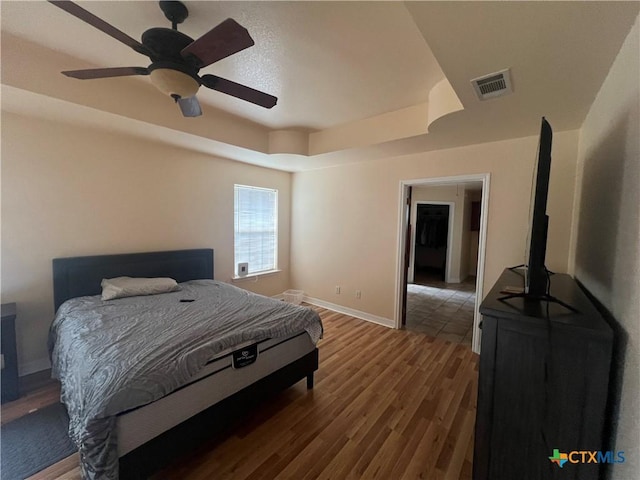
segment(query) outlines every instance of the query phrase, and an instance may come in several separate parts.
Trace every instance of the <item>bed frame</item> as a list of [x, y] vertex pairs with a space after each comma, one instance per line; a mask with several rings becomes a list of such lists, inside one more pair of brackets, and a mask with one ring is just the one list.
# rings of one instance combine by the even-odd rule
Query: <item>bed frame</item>
[[[310, 352], [214, 404], [121, 457], [119, 469], [121, 479], [143, 479], [226, 429], [242, 415], [268, 397], [306, 378], [309, 390], [313, 387], [313, 375], [318, 366], [318, 349], [314, 348]], [[186, 250], [61, 258], [53, 259], [53, 281], [55, 310], [67, 299], [101, 293], [101, 279], [122, 276], [145, 277], [170, 277], [179, 282], [198, 279], [214, 279], [213, 249], [193, 249]]]

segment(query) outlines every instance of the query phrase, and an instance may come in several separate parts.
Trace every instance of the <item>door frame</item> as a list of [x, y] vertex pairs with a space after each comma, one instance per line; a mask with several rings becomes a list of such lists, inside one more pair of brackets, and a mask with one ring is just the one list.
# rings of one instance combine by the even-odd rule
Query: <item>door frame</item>
[[447, 247], [445, 271], [445, 281], [450, 284], [453, 278], [451, 270], [451, 261], [452, 249], [455, 208], [455, 202], [439, 201], [431, 201], [419, 200], [411, 203], [415, 205], [416, 215], [416, 222], [412, 229], [411, 247], [410, 254], [410, 261], [409, 265], [410, 269], [408, 277], [409, 281], [414, 281], [415, 265], [415, 251], [417, 216], [418, 205], [445, 205], [449, 206], [447, 241]]
[[416, 186], [454, 185], [460, 183], [482, 181], [482, 192], [477, 274], [476, 281], [476, 302], [474, 312], [472, 350], [476, 353], [480, 353], [481, 337], [479, 308], [479, 304], [483, 297], [483, 290], [485, 266], [487, 229], [490, 192], [490, 173], [454, 176], [401, 180], [399, 184], [398, 221], [397, 234], [398, 232], [397, 244], [395, 312], [394, 324], [395, 328], [402, 328], [402, 320], [403, 295], [406, 290], [405, 277], [403, 272], [406, 249], [406, 240], [407, 224], [410, 220], [407, 215], [408, 208], [406, 201], [409, 186]]

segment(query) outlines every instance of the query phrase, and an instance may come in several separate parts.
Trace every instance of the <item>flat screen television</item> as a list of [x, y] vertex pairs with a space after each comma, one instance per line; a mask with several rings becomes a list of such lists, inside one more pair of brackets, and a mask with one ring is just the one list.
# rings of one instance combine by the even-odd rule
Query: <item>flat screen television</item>
[[544, 297], [548, 292], [549, 275], [545, 265], [548, 225], [548, 216], [546, 212], [551, 162], [552, 135], [553, 136], [551, 125], [542, 117], [537, 159], [532, 186], [532, 199], [530, 209], [530, 218], [527, 251], [527, 258], [525, 278], [525, 295], [533, 297]]

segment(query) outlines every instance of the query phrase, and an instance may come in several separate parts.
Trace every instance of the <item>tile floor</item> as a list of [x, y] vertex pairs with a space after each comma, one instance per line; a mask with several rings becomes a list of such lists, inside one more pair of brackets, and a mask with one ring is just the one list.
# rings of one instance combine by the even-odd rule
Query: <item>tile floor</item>
[[470, 277], [461, 284], [449, 284], [437, 279], [422, 277], [416, 277], [416, 283], [408, 285], [407, 304], [407, 318], [406, 329], [417, 331], [446, 340], [471, 346], [473, 319], [475, 304], [475, 277]]

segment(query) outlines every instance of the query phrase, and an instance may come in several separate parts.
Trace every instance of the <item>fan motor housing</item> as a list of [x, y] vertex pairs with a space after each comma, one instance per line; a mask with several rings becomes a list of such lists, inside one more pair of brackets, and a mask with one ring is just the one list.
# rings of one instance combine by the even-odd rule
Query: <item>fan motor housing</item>
[[177, 62], [182, 62], [185, 60], [180, 53], [183, 49], [192, 43], [193, 39], [187, 35], [181, 32], [167, 28], [157, 27], [146, 30], [143, 34], [141, 39], [143, 45], [149, 48], [154, 54], [152, 60], [173, 60]]

